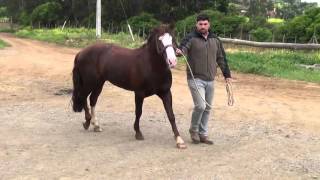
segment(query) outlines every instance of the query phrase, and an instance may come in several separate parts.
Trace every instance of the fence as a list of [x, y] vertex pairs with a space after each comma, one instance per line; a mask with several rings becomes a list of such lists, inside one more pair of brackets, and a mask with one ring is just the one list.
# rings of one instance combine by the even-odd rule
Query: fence
[[7, 18], [0, 18], [0, 29], [11, 29], [12, 27], [12, 23], [11, 19]]
[[[274, 36], [273, 34], [272, 42], [259, 42], [251, 41], [250, 34], [244, 34], [241, 32], [239, 36], [239, 38], [243, 38], [244, 39], [238, 39], [232, 38], [232, 34], [229, 34], [228, 38], [224, 37], [227, 35], [223, 34], [222, 34], [220, 38], [223, 43], [237, 46], [238, 45], [243, 46], [247, 46], [259, 48], [274, 48], [281, 49], [304, 50], [319, 50], [320, 48], [320, 43], [319, 45], [315, 34], [309, 42], [309, 44], [295, 43], [286, 43], [286, 38], [284, 34], [281, 42], [274, 42]], [[123, 32], [127, 33], [129, 32], [127, 26], [117, 26], [112, 23], [110, 23], [106, 25], [105, 26], [104, 32], [111, 33], [116, 33]], [[141, 28], [139, 29], [133, 29], [133, 33], [143, 38], [143, 39], [147, 38], [149, 32], [147, 32], [146, 28]], [[182, 32], [176, 32], [176, 39], [178, 42], [185, 36], [188, 31], [186, 29]], [[39, 28], [51, 28], [56, 27], [54, 28], [61, 27], [57, 24], [49, 26], [47, 25], [44, 26], [39, 23], [34, 27]], [[79, 25], [73, 25], [68, 22], [66, 26], [75, 28], [82, 27]], [[87, 28], [93, 28], [89, 24]], [[8, 23], [8, 20], [5, 20], [5, 23]], [[0, 28], [2, 23], [1, 22], [3, 21], [0, 21]]]
[[310, 44], [292, 43], [285, 43], [267, 42], [257, 42], [244, 40], [236, 39], [224, 38], [220, 38], [222, 42], [237, 45], [242, 45], [254, 47], [265, 48], [272, 48], [283, 49], [302, 50], [319, 50], [320, 48], [320, 44]]

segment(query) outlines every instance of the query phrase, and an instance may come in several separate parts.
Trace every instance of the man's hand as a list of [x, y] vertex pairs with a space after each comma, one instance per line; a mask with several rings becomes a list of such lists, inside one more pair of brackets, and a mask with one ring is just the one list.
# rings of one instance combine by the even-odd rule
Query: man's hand
[[179, 56], [183, 55], [183, 51], [177, 48], [176, 49], [176, 55]]

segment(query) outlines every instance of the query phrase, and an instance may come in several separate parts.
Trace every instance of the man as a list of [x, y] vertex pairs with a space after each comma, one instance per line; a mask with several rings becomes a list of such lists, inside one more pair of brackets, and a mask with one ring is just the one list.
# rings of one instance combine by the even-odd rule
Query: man
[[[225, 78], [226, 82], [231, 82], [231, 75], [227, 61], [225, 56], [225, 52], [221, 42], [215, 34], [210, 31], [210, 25], [209, 16], [202, 14], [197, 17], [196, 24], [196, 29], [190, 33], [182, 40], [180, 45], [176, 52], [177, 55], [186, 54], [193, 73], [195, 78], [195, 84], [193, 80], [189, 69], [187, 67], [187, 81], [194, 103], [194, 107], [191, 119], [191, 125], [189, 130], [193, 143], [198, 144], [198, 143], [213, 144], [213, 142], [208, 139], [208, 122], [214, 91], [214, 80], [217, 70], [217, 64], [218, 64]], [[206, 102], [202, 100], [205, 99], [210, 106], [206, 105]], [[199, 91], [198, 93], [196, 85], [198, 86]]]

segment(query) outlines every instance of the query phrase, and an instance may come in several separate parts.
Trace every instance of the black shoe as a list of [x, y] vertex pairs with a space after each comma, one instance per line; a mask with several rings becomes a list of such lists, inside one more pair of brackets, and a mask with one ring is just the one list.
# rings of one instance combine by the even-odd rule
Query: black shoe
[[200, 138], [200, 142], [205, 144], [212, 145], [214, 144], [213, 141], [209, 140], [207, 136], [199, 136]]
[[201, 143], [200, 142], [200, 139], [198, 133], [195, 133], [190, 131], [189, 130], [191, 138], [192, 142], [192, 143], [197, 144]]

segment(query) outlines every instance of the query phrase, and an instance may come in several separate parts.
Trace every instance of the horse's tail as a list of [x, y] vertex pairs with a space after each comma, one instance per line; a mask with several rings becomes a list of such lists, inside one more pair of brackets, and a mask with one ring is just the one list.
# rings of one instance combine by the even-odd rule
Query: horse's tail
[[78, 54], [75, 58], [74, 63], [74, 67], [72, 72], [73, 78], [73, 88], [72, 99], [73, 111], [76, 112], [81, 112], [84, 107], [84, 105], [86, 98], [84, 97], [83, 96], [81, 92], [83, 87], [83, 81], [82, 81], [78, 65]]

